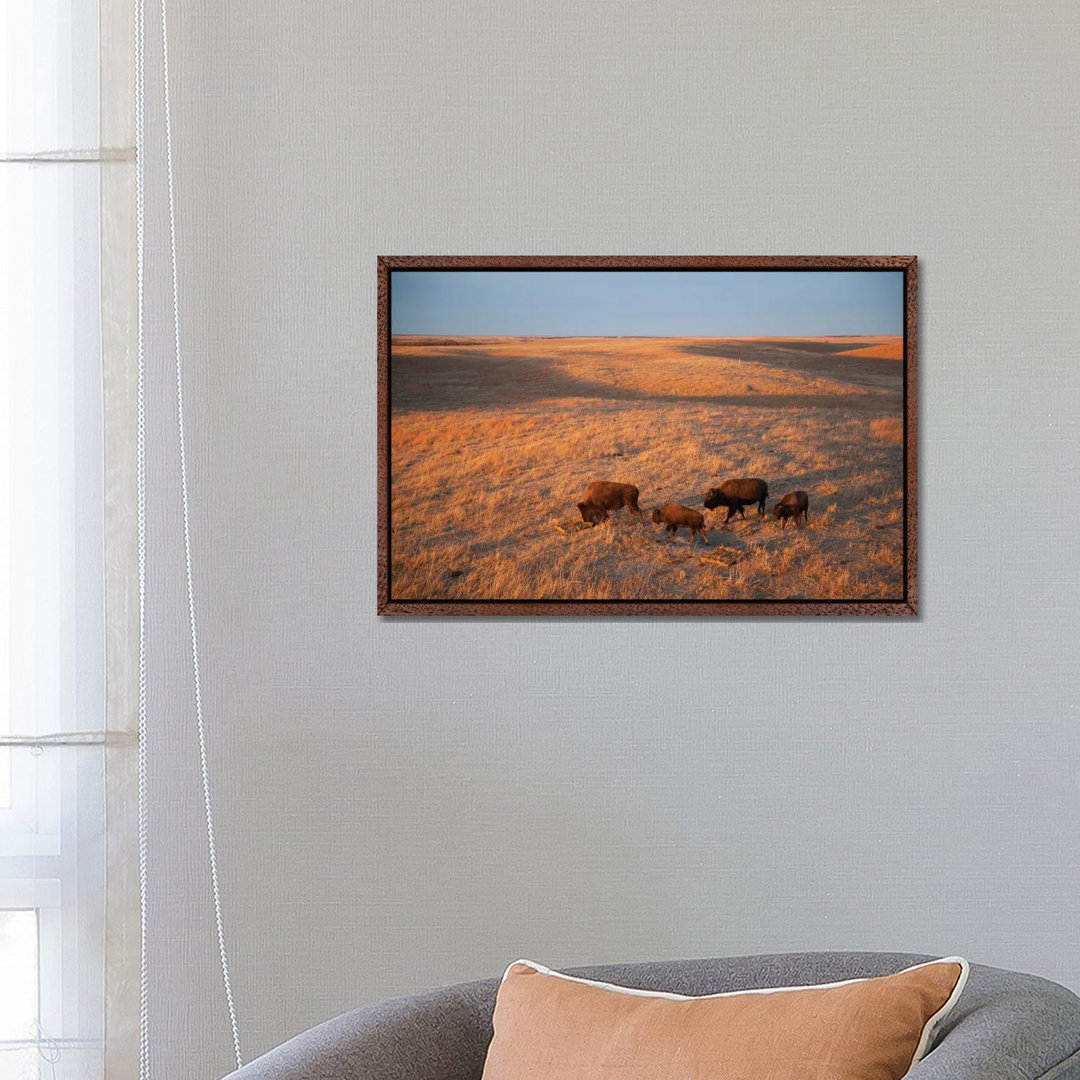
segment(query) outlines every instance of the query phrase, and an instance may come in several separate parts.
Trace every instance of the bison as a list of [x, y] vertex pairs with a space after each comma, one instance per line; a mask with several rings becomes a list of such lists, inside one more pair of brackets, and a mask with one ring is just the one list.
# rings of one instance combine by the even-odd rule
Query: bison
[[668, 533], [674, 536], [679, 528], [684, 527], [689, 529], [691, 534], [690, 538], [691, 542], [696, 534], [700, 533], [705, 543], [710, 544], [704, 526], [704, 518], [701, 513], [685, 506], [673, 503], [667, 503], [653, 511], [651, 518], [653, 522], [659, 524], [663, 523]]
[[610, 511], [615, 511], [625, 506], [643, 522], [644, 516], [638, 505], [639, 489], [633, 485], [608, 481], [594, 481], [586, 487], [582, 500], [577, 506], [584, 521], [595, 525], [607, 520]]
[[797, 490], [786, 494], [774, 505], [773, 514], [775, 518], [781, 521], [782, 529], [786, 528], [786, 522], [788, 518], [793, 518], [797, 527], [801, 516], [805, 523], [808, 519], [809, 496], [805, 491]]
[[759, 517], [765, 515], [765, 505], [768, 492], [768, 484], [760, 478], [737, 478], [725, 480], [719, 487], [710, 488], [704, 499], [704, 506], [708, 509], [714, 509], [722, 506], [727, 508], [725, 524], [730, 521], [736, 511], [745, 519], [744, 506], [757, 503]]

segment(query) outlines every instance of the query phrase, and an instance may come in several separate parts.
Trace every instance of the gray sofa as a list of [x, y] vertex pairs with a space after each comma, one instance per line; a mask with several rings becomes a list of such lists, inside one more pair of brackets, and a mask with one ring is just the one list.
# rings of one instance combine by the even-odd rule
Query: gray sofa
[[[230, 1075], [229, 1080], [480, 1080], [492, 1030], [491, 1023], [498, 978], [441, 988], [357, 1009], [305, 1032]], [[929, 1055], [908, 1073], [910, 1080], [1080, 1080], [1080, 1000], [1068, 990], [1044, 979], [972, 964], [969, 981]], [[809, 953], [631, 964], [573, 969], [572, 973], [620, 985], [692, 995], [783, 985], [803, 985], [890, 974], [932, 957], [891, 953]]]

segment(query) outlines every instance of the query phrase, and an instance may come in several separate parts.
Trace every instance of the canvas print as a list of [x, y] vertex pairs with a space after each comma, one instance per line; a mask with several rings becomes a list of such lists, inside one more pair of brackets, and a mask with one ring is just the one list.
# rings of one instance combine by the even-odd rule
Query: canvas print
[[390, 257], [380, 260], [380, 612], [389, 614], [915, 614], [915, 258], [901, 257], [712, 260], [532, 260]]

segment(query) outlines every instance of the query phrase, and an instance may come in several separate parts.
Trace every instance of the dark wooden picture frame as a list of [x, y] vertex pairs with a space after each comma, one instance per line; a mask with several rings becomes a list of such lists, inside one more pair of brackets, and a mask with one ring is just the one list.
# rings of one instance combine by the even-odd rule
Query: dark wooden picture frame
[[[378, 258], [378, 614], [400, 616], [538, 616], [624, 616], [755, 615], [782, 616], [909, 616], [917, 614], [917, 259], [913, 256], [684, 256], [385, 256]], [[834, 513], [836, 531], [866, 536], [869, 547], [877, 543], [878, 558], [889, 561], [890, 584], [884, 595], [811, 597], [797, 593], [748, 599], [699, 596], [672, 598], [653, 596], [575, 599], [570, 582], [565, 596], [528, 598], [477, 595], [475, 583], [455, 597], [460, 580], [470, 573], [469, 566], [439, 565], [428, 579], [440, 582], [435, 596], [395, 587], [394, 526], [395, 465], [394, 452], [394, 350], [392, 330], [392, 276], [396, 271], [452, 272], [553, 271], [816, 271], [889, 271], [902, 273], [902, 335], [888, 335], [897, 341], [891, 354], [869, 345], [862, 353], [872, 357], [896, 356], [902, 342], [902, 377], [888, 401], [899, 402], [898, 415], [880, 429], [895, 445], [903, 480], [883, 523], [870, 523], [867, 509], [856, 525]], [[768, 516], [760, 518], [754, 506], [727, 507], [737, 529], [774, 531], [764, 534], [770, 544], [782, 544], [781, 536], [813, 537], [814, 532], [782, 533], [787, 523], [772, 506], [788, 484], [781, 476], [778, 487], [770, 476]], [[850, 338], [845, 346], [858, 346], [859, 340], [883, 340], [887, 335], [853, 334], [840, 327], [826, 335], [757, 336], [679, 335], [678, 341], [755, 342], [822, 342]], [[669, 529], [651, 529], [670, 561], [709, 558], [698, 534], [672, 533]], [[430, 344], [440, 346], [438, 371], [449, 372], [454, 362], [454, 346], [482, 340], [493, 341], [499, 334], [494, 330], [487, 336], [431, 332]], [[417, 385], [415, 354], [429, 345], [422, 335], [409, 332], [410, 346], [399, 345], [398, 358], [409, 355], [411, 385]], [[632, 509], [600, 512], [605, 527], [627, 529], [639, 527]], [[521, 491], [514, 495], [516, 510], [524, 519], [544, 513], [535, 492]], [[811, 493], [810, 529], [827, 530], [831, 505], [822, 519], [819, 505], [830, 498]], [[570, 515], [581, 489], [550, 492], [551, 505]], [[546, 341], [569, 339], [569, 335], [506, 335], [504, 340], [531, 340], [533, 352], [544, 350]], [[416, 500], [430, 498], [433, 508], [441, 496], [452, 497], [451, 489], [413, 492], [413, 515], [422, 514]], [[564, 521], [551, 522], [559, 531], [586, 528], [585, 522]], [[653, 506], [665, 493], [650, 491], [643, 503]], [[828, 355], [835, 359], [856, 349], [838, 346]], [[780, 378], [787, 378], [783, 362], [770, 358]], [[706, 525], [717, 536], [720, 518], [712, 516]], [[873, 394], [885, 391], [855, 387], [850, 394]], [[821, 490], [842, 491], [843, 487], [830, 483]], [[423, 549], [425, 558], [438, 559], [438, 553]], [[583, 519], [590, 501], [578, 505]], [[751, 511], [745, 522], [733, 513]], [[720, 357], [721, 353], [700, 348], [696, 351]], [[613, 463], [606, 471], [619, 472], [621, 463]], [[703, 467], [702, 487], [711, 482]], [[724, 572], [709, 566], [706, 576]], [[512, 468], [504, 482], [513, 485]], [[652, 518], [658, 524], [668, 524], [664, 517]], [[864, 505], [886, 502], [881, 496]], [[723, 405], [727, 398], [708, 398]], [[746, 383], [747, 395], [756, 388]], [[502, 360], [503, 378], [508, 367]], [[608, 456], [621, 458], [617, 450]]]

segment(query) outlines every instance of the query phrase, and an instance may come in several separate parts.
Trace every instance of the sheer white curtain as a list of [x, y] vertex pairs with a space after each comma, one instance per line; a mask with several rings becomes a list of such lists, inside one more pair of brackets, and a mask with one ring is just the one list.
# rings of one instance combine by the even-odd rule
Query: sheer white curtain
[[[120, 314], [130, 303], [121, 288], [103, 310], [101, 291], [127, 279], [123, 264], [124, 170], [130, 170], [121, 145], [102, 155], [103, 128], [118, 126], [102, 112], [103, 94], [117, 76], [101, 77], [102, 48], [124, 20], [107, 20], [108, 0], [6, 0], [0, 20], [4, 60], [0, 139], [0, 341], [4, 362], [0, 385], [0, 632], [3, 642], [0, 744], [0, 1080], [94, 1078], [105, 1075], [107, 984], [129, 971], [124, 934], [108, 953], [105, 916], [110, 887], [123, 907], [130, 907], [127, 857], [106, 849], [106, 762], [117, 779], [130, 769], [124, 738], [106, 730], [131, 728], [123, 707], [106, 715], [107, 593], [130, 575], [123, 544], [106, 540], [106, 406], [121, 403], [127, 321]], [[121, 651], [127, 652], [126, 612], [108, 618]], [[111, 447], [122, 464], [134, 431]], [[119, 828], [131, 812], [114, 815]], [[119, 880], [108, 884], [109, 864]]]

